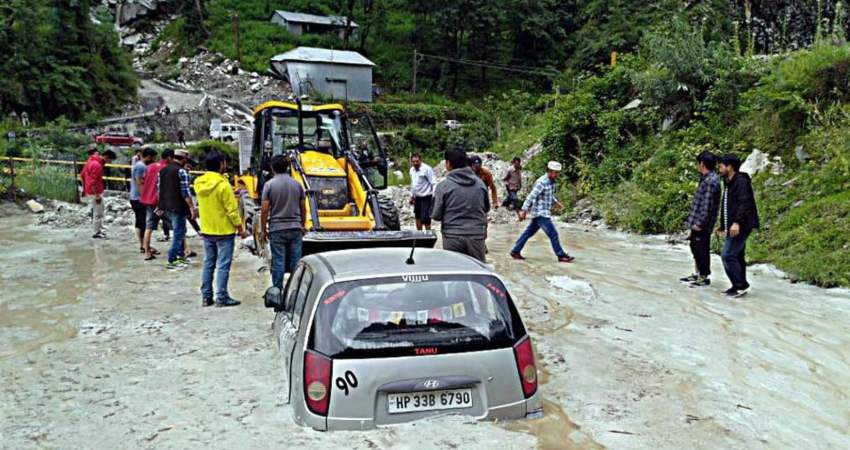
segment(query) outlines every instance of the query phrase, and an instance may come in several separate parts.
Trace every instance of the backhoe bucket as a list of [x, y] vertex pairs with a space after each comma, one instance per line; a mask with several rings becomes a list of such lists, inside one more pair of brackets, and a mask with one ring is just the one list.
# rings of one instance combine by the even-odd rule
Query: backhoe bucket
[[309, 232], [304, 236], [302, 252], [304, 255], [335, 250], [383, 247], [413, 247], [414, 243], [417, 248], [433, 248], [437, 240], [436, 234], [432, 231], [400, 230], [402, 231], [356, 231], [334, 232]]

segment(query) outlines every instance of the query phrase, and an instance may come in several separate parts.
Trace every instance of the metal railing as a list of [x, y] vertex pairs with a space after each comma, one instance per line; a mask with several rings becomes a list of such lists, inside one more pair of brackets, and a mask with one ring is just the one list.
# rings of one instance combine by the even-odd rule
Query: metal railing
[[[38, 169], [34, 166], [43, 165], [53, 165], [68, 166], [73, 172], [75, 180], [75, 197], [78, 203], [80, 199], [80, 190], [82, 179], [80, 173], [82, 168], [87, 162], [83, 160], [64, 160], [11, 157], [1, 157], [0, 162], [0, 175], [10, 177], [10, 188], [8, 192], [10, 199], [15, 200], [16, 191], [15, 186], [15, 178], [23, 174], [32, 174]], [[128, 164], [111, 164], [105, 164], [103, 179], [107, 190], [129, 191], [132, 180], [131, 172], [132, 166]], [[190, 171], [190, 175], [202, 175], [204, 171]], [[118, 170], [122, 176], [115, 176], [111, 170]]]

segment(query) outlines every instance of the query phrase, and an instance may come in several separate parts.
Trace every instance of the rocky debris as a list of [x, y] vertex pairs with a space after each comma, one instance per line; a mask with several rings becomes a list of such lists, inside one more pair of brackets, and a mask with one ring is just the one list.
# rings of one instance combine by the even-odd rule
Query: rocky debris
[[784, 169], [784, 165], [778, 156], [771, 158], [770, 155], [757, 149], [754, 149], [741, 166], [739, 170], [753, 176], [759, 173], [767, 171], [774, 175], [778, 175], [782, 173]]
[[192, 90], [198, 90], [213, 94], [217, 97], [253, 106], [271, 99], [285, 100], [292, 94], [288, 84], [272, 77], [242, 70], [238, 61], [230, 60], [220, 53], [202, 52], [190, 58], [182, 58], [177, 62], [180, 73], [173, 81], [177, 86]]
[[665, 242], [671, 245], [684, 245], [689, 243], [689, 232], [679, 232], [671, 234], [665, 236]]
[[28, 200], [25, 204], [30, 211], [30, 212], [35, 213], [42, 213], [45, 209], [43, 205], [35, 200], [30, 199], [32, 200]]
[[[511, 163], [502, 160], [499, 156], [493, 153], [481, 153], [477, 155], [482, 158], [483, 166], [492, 172], [497, 187], [499, 208], [491, 207], [489, 218], [489, 223], [502, 224], [516, 220], [516, 213], [500, 206], [506, 195], [505, 185], [501, 180]], [[409, 203], [410, 193], [409, 185], [391, 186], [383, 193], [392, 200], [399, 210], [401, 222], [406, 226], [411, 226], [414, 220], [413, 207]], [[523, 185], [520, 194], [520, 200], [529, 192], [534, 181], [533, 175], [527, 171], [523, 171]], [[447, 172], [443, 161], [433, 167], [434, 172], [438, 183], [444, 179]]]
[[153, 15], [159, 11], [157, 10], [168, 2], [165, 0], [126, 0], [122, 1], [114, 0], [108, 0], [104, 2], [114, 8], [117, 19], [117, 23], [122, 26], [130, 23], [145, 17]]
[[603, 219], [601, 211], [594, 205], [591, 199], [587, 198], [581, 198], [575, 205], [573, 211], [576, 222], [582, 225], [600, 228], [607, 228], [607, 227]]
[[393, 204], [398, 208], [400, 221], [403, 226], [412, 226], [414, 223], [414, 215], [413, 206], [409, 204], [410, 194], [409, 186], [405, 185], [406, 186], [390, 186], [384, 191], [382, 195], [392, 200]]
[[811, 158], [811, 157], [804, 149], [803, 145], [801, 144], [795, 148], [795, 157], [801, 162], [805, 162]]
[[543, 144], [539, 142], [534, 144], [526, 150], [525, 150], [523, 154], [522, 159], [524, 163], [534, 158], [543, 151]]
[[[37, 224], [54, 228], [83, 228], [91, 225], [91, 211], [87, 205], [62, 202], [52, 200], [39, 217]], [[104, 196], [104, 216], [103, 221], [104, 225], [129, 226], [134, 223], [134, 216], [126, 193], [118, 192], [107, 192]]]

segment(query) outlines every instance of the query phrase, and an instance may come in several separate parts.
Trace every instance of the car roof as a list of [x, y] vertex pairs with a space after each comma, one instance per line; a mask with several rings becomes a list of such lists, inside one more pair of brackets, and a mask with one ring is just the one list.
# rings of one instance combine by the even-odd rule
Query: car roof
[[480, 262], [463, 254], [437, 249], [416, 248], [413, 256], [414, 264], [405, 263], [410, 255], [410, 248], [372, 248], [367, 249], [334, 251], [315, 254], [308, 258], [313, 260], [315, 264], [320, 264], [326, 267], [335, 279], [345, 279], [371, 278], [381, 276], [394, 276], [414, 274], [428, 274], [454, 272], [471, 273], [485, 275], [494, 274], [489, 268]]

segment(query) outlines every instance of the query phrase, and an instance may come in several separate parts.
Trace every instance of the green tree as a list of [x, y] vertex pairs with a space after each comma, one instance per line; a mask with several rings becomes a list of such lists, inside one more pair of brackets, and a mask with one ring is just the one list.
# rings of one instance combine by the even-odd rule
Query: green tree
[[27, 111], [32, 120], [52, 119], [61, 116], [76, 119], [91, 111], [105, 113], [113, 111], [135, 97], [137, 83], [129, 57], [118, 45], [118, 38], [108, 21], [101, 21], [98, 25], [91, 20], [90, 0], [9, 0], [0, 9], [0, 50], [6, 56], [0, 63], [0, 106], [6, 114], [10, 109], [18, 112]]

